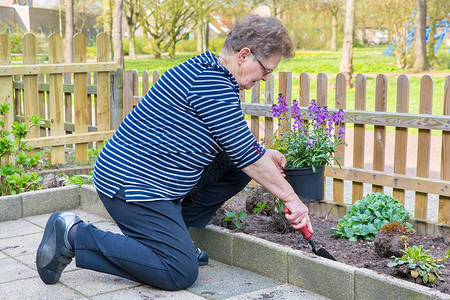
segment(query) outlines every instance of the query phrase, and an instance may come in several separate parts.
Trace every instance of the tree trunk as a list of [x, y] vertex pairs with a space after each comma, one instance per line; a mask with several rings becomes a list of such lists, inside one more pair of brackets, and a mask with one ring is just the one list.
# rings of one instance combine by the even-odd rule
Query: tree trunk
[[331, 46], [331, 50], [333, 51], [337, 51], [337, 30], [338, 26], [337, 17], [334, 13], [332, 16], [332, 29]]
[[72, 63], [73, 61], [73, 37], [74, 33], [73, 14], [73, 1], [71, 0], [65, 0], [64, 4], [65, 8], [65, 17], [66, 21], [65, 32], [65, 63]]
[[129, 47], [129, 55], [130, 59], [135, 59], [136, 57], [135, 37], [135, 32], [134, 28], [131, 28], [132, 25], [128, 24], [128, 29]]
[[429, 70], [430, 66], [427, 58], [426, 49], [425, 37], [426, 33], [426, 0], [416, 0], [417, 6], [416, 11], [417, 11], [416, 15], [415, 28], [415, 59], [413, 69], [413, 71], [418, 72]]
[[346, 0], [345, 18], [344, 29], [344, 38], [339, 70], [339, 72], [344, 74], [346, 76], [347, 86], [352, 88], [353, 60], [353, 45], [355, 22], [355, 8], [356, 0]]
[[201, 53], [203, 52], [202, 49], [203, 42], [202, 41], [202, 25], [199, 25], [196, 30], [197, 42], [197, 52]]
[[115, 3], [113, 17], [113, 25], [112, 34], [114, 54], [114, 60], [117, 64], [119, 68], [124, 68], [123, 46], [122, 43], [122, 12], [123, 0], [115, 0]]

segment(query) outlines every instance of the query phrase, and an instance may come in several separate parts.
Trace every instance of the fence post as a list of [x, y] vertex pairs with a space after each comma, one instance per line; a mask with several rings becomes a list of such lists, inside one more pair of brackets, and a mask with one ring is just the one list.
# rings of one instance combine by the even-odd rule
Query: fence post
[[[27, 126], [29, 126], [30, 122], [28, 116], [39, 115], [39, 106], [38, 79], [37, 75], [23, 75], [24, 87], [24, 113]], [[34, 34], [30, 33], [26, 33], [22, 39], [23, 43], [23, 63], [29, 65], [36, 64], [37, 62], [36, 38]], [[27, 138], [35, 138], [40, 137], [40, 131], [39, 127], [33, 127], [29, 132]]]
[[[64, 104], [63, 81], [63, 74], [50, 74], [50, 80], [48, 103], [49, 101], [50, 136], [60, 136], [64, 135]], [[49, 63], [54, 64], [58, 64], [64, 61], [62, 37], [58, 34], [52, 34], [49, 38]], [[53, 146], [51, 149], [51, 164], [61, 164], [65, 163], [65, 151], [64, 146]]]
[[[385, 149], [386, 131], [385, 126], [381, 126], [375, 125], [374, 130], [374, 138], [373, 161], [373, 170], [380, 171], [384, 172], [385, 168]], [[386, 112], [387, 100], [387, 76], [381, 74], [376, 77], [375, 111], [379, 111]], [[383, 186], [377, 185], [372, 185], [372, 192], [383, 192], [384, 190]]]
[[[354, 127], [353, 150], [353, 167], [362, 169], [364, 168], [365, 148], [365, 124], [356, 124], [355, 122]], [[355, 81], [355, 110], [366, 110], [366, 77], [362, 74], [357, 74]], [[363, 183], [352, 181], [352, 204], [357, 200], [362, 199], [363, 195]]]
[[[88, 133], [88, 108], [87, 85], [87, 73], [74, 73], [74, 90], [75, 122], [75, 133]], [[83, 33], [78, 33], [73, 37], [74, 51], [74, 63], [86, 63], [87, 59], [87, 46], [86, 37]], [[76, 161], [88, 161], [88, 143], [80, 143], [75, 145], [75, 151]]]
[[[111, 103], [110, 94], [109, 76], [109, 72], [98, 72], [97, 79], [97, 113], [96, 117], [97, 123], [97, 131], [106, 131], [110, 129], [110, 122], [111, 124], [110, 113], [111, 109], [110, 108]], [[108, 33], [101, 33], [97, 35], [97, 60], [100, 62], [106, 62], [110, 61], [111, 53], [109, 38]]]
[[[291, 116], [291, 112], [290, 108], [292, 104], [292, 73], [290, 72], [280, 72], [279, 75], [279, 93], [283, 94], [285, 97], [286, 102], [288, 107], [289, 107], [289, 111], [286, 115], [286, 118], [290, 120]], [[288, 125], [288, 120], [285, 120], [279, 119], [280, 128], [279, 134], [280, 134], [289, 130]]]
[[[265, 104], [272, 105], [274, 104], [274, 77], [273, 73], [270, 73], [265, 83]], [[273, 118], [271, 117], [265, 117], [264, 135], [264, 139], [267, 140], [272, 140], [274, 135]]]
[[[449, 181], [450, 179], [450, 131], [442, 131], [442, 141], [441, 164], [441, 180], [445, 180]], [[439, 196], [439, 202], [438, 221], [439, 223], [450, 224], [450, 197]], [[444, 100], [444, 115], [450, 115], [450, 76], [448, 76], [445, 81]]]
[[310, 98], [310, 76], [306, 73], [301, 73], [299, 79], [299, 102], [300, 106], [307, 107], [309, 106]]
[[[10, 130], [14, 121], [14, 115], [15, 113], [14, 108], [13, 85], [13, 76], [0, 76], [0, 104], [9, 103], [9, 112], [3, 116], [4, 128]], [[4, 34], [0, 34], [0, 65], [7, 65], [11, 64], [11, 48], [9, 39], [8, 35]]]
[[[260, 138], [259, 132], [260, 130], [259, 116], [251, 116], [251, 131], [255, 137], [258, 142]], [[251, 92], [251, 103], [259, 104], [260, 102], [260, 83], [258, 80], [255, 85], [252, 87]]]
[[[406, 172], [407, 148], [408, 128], [402, 127], [395, 127], [395, 141], [394, 164], [394, 173], [404, 175]], [[400, 75], [397, 81], [397, 112], [402, 113], [407, 113], [409, 110], [409, 78], [405, 75]], [[401, 204], [405, 205], [405, 192], [403, 189], [393, 188], [393, 197], [398, 200]]]
[[149, 84], [149, 74], [148, 70], [144, 70], [142, 74], [142, 96], [145, 96], [148, 92], [150, 87]]
[[[418, 136], [417, 163], [416, 172], [416, 176], [428, 178], [429, 176], [431, 141], [431, 130], [423, 129], [419, 129]], [[433, 81], [430, 75], [426, 75], [421, 78], [420, 97], [420, 103], [419, 114], [432, 114]], [[428, 197], [427, 193], [419, 192], [415, 192], [415, 203], [414, 216], [415, 218], [425, 220], [427, 217], [427, 207]]]
[[[341, 109], [346, 109], [346, 79], [344, 74], [341, 73], [336, 76], [336, 89], [335, 104], [336, 108]], [[333, 202], [342, 203], [344, 202], [344, 180], [333, 178]], [[341, 145], [336, 148], [336, 152], [334, 153], [334, 157], [343, 156], [339, 161], [335, 161], [335, 165], [339, 164], [344, 165], [345, 163], [345, 145]], [[340, 127], [345, 129], [345, 122]], [[337, 132], [339, 129], [336, 125], [335, 131]], [[343, 138], [345, 142], [345, 134], [343, 134]]]
[[123, 73], [123, 68], [118, 68], [116, 72], [111, 72], [110, 77], [110, 89], [111, 93], [110, 104], [110, 129], [116, 130], [119, 126], [123, 119], [123, 106], [124, 102], [123, 95], [124, 94], [123, 87], [124, 80]]
[[317, 77], [317, 105], [320, 106], [326, 106], [327, 104], [327, 75], [323, 73], [319, 73]]

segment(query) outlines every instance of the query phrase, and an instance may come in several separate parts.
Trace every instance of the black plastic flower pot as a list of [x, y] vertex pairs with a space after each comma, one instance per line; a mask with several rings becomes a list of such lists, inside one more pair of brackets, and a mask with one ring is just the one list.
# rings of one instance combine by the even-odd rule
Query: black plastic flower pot
[[316, 166], [314, 173], [312, 167], [298, 168], [285, 168], [284, 172], [286, 175], [286, 180], [290, 183], [294, 190], [301, 199], [303, 203], [317, 202], [324, 199], [324, 174], [325, 166], [324, 165], [320, 166]]

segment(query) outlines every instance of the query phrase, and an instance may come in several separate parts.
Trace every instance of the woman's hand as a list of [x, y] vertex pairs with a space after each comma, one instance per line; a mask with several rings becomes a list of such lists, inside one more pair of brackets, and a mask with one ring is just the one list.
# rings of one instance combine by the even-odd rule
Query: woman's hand
[[291, 202], [285, 203], [286, 207], [283, 211], [285, 214], [286, 218], [291, 224], [293, 228], [298, 230], [306, 226], [309, 232], [313, 233], [312, 225], [311, 224], [308, 213], [308, 209], [304, 203], [300, 201]]
[[271, 149], [267, 149], [266, 152], [274, 163], [278, 169], [281, 175], [284, 177], [286, 176], [282, 168], [284, 168], [287, 162], [285, 157], [283, 154], [276, 150]]

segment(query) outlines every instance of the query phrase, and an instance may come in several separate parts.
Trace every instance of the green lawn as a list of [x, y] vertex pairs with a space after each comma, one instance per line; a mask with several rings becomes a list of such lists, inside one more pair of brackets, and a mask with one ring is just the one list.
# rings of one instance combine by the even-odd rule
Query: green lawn
[[[275, 72], [276, 75], [280, 71], [293, 73], [293, 98], [298, 100], [299, 90], [299, 74], [303, 72], [310, 74], [324, 73], [329, 75], [338, 73], [339, 68], [340, 52], [334, 51], [298, 51], [295, 58], [288, 61], [282, 61]], [[388, 57], [381, 54], [387, 46], [377, 46], [364, 48], [354, 48], [354, 75], [359, 73], [368, 74], [410, 73], [412, 70], [403, 70], [396, 67], [394, 54]], [[183, 53], [172, 59], [166, 56], [158, 60], [148, 57], [133, 60], [125, 59], [126, 69], [136, 69], [141, 75], [143, 70], [147, 70], [151, 73], [156, 70], [161, 74], [170, 68], [183, 62], [197, 53]], [[434, 81], [433, 96], [433, 114], [443, 114], [443, 104], [445, 77], [432, 76]], [[418, 113], [420, 92], [420, 77], [410, 76], [410, 113]], [[436, 54], [441, 67], [437, 67], [432, 72], [447, 72], [450, 76], [450, 57], [449, 46], [442, 46]], [[397, 77], [388, 76], [388, 94], [387, 111], [392, 112], [396, 110]], [[374, 110], [375, 88], [375, 78], [367, 78], [367, 110]], [[354, 109], [355, 89], [347, 89], [347, 109]], [[334, 89], [328, 89], [328, 105], [334, 108], [335, 94]], [[316, 98], [316, 79], [311, 79], [310, 95], [311, 99]], [[264, 101], [264, 82], [261, 82], [261, 101]], [[328, 86], [334, 86], [335, 78], [328, 78]], [[246, 99], [251, 100], [251, 91], [246, 91]], [[275, 80], [275, 95], [278, 90], [278, 80]]]

